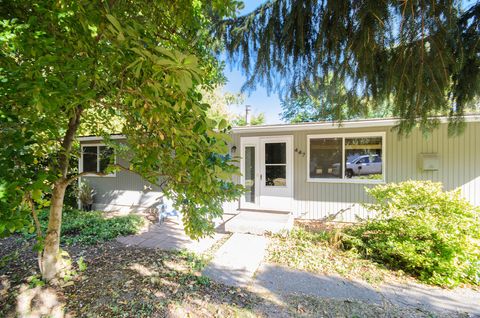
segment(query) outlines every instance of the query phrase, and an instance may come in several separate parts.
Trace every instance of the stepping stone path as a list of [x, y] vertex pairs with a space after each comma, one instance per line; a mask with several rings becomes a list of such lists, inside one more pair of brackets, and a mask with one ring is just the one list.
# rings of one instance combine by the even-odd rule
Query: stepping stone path
[[250, 284], [255, 273], [264, 257], [265, 251], [267, 244], [267, 239], [263, 236], [259, 236], [250, 234], [234, 233], [218, 250], [215, 254], [213, 259], [203, 272], [204, 275], [215, 281], [223, 283], [227, 285], [239, 287], [245, 287]]

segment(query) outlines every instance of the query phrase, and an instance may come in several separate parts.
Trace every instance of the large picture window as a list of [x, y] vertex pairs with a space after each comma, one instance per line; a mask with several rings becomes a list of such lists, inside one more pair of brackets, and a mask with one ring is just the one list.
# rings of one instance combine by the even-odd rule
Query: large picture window
[[309, 168], [308, 175], [308, 181], [329, 181], [364, 182], [382, 182], [385, 180], [384, 171], [384, 133], [379, 133], [365, 134], [322, 135], [312, 135], [308, 136], [308, 155], [307, 159]]
[[[85, 146], [82, 146], [81, 172], [91, 172], [92, 174], [97, 173], [104, 173], [109, 164], [115, 162], [114, 151], [113, 149], [103, 145], [89, 145]], [[107, 175], [110, 176], [115, 176], [115, 173]]]

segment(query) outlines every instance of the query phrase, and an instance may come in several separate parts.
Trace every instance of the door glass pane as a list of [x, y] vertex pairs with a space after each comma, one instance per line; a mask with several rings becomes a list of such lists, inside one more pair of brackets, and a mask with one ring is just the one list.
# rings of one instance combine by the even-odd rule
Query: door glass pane
[[310, 139], [310, 157], [309, 164], [310, 162], [309, 172], [310, 178], [342, 178], [341, 174], [342, 174], [341, 168], [342, 162], [342, 138], [317, 138], [315, 139]]
[[382, 137], [358, 137], [356, 138], [345, 138], [345, 175], [347, 178], [366, 179], [383, 179], [382, 170], [383, 170], [382, 163]]
[[94, 173], [98, 172], [97, 169], [97, 147], [95, 146], [86, 146], [88, 147], [83, 147], [83, 171], [86, 172], [94, 172]]
[[285, 141], [280, 143], [266, 143], [265, 146], [265, 163], [268, 164], [286, 164], [286, 145]]
[[266, 176], [265, 185], [268, 186], [286, 186], [286, 165], [266, 165], [265, 168]]
[[251, 146], [247, 146], [249, 147], [245, 147], [245, 185], [246, 191], [244, 195], [245, 197], [245, 202], [255, 203], [255, 147]]

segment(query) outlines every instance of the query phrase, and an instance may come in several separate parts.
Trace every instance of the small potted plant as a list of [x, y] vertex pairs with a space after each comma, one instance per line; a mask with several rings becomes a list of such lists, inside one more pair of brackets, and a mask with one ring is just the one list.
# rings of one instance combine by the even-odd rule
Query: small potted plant
[[95, 192], [94, 188], [89, 184], [86, 182], [82, 182], [78, 190], [78, 197], [80, 201], [81, 204], [81, 208], [86, 211], [91, 211], [94, 200]]

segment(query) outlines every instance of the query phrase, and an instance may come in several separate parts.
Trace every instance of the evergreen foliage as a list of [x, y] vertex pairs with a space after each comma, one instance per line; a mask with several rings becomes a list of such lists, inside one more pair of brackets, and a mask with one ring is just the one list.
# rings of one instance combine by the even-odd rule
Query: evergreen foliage
[[279, 92], [284, 98], [295, 98], [306, 95], [326, 100], [333, 119], [345, 119], [344, 104], [348, 109], [347, 114], [367, 114], [366, 109], [376, 110], [387, 105], [392, 114], [401, 118], [400, 131], [408, 131], [418, 123], [427, 130], [436, 122], [428, 117], [438, 115], [449, 115], [452, 128], [460, 128], [465, 110], [480, 94], [480, 2], [475, 3], [462, 12], [459, 1], [422, 0], [418, 1], [336, 0], [272, 0], [260, 6], [252, 13], [232, 19], [225, 20], [218, 24], [217, 34], [225, 40], [229, 59], [239, 61], [248, 78], [244, 88], [253, 90], [258, 83], [265, 84], [268, 89]]

